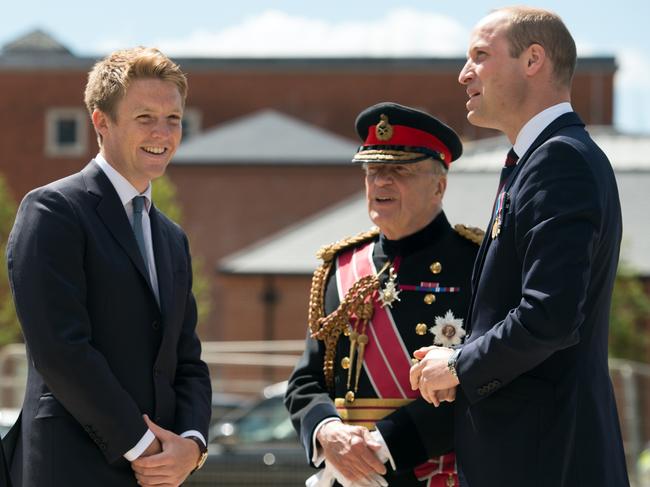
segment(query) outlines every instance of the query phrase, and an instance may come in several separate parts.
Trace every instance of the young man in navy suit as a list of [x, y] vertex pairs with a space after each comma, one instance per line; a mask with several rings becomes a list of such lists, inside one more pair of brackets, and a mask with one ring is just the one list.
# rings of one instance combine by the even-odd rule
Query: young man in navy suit
[[11, 487], [11, 482], [7, 467], [3, 447], [0, 441], [0, 486]]
[[468, 119], [474, 125], [501, 130], [514, 146], [503, 170], [488, 229], [474, 266], [467, 339], [462, 347], [423, 349], [416, 355], [423, 360], [411, 368], [411, 384], [435, 405], [455, 399], [455, 440], [461, 485], [472, 487], [510, 486], [571, 487], [620, 487], [629, 485], [616, 407], [607, 364], [608, 319], [621, 238], [621, 214], [617, 186], [610, 162], [589, 136], [570, 104], [570, 88], [576, 60], [575, 44], [563, 21], [554, 13], [527, 7], [513, 7], [496, 10], [479, 22], [472, 35], [466, 63], [458, 79], [466, 88]]
[[139, 48], [114, 52], [96, 64], [90, 73], [84, 98], [100, 143], [100, 153], [80, 172], [30, 192], [21, 203], [8, 244], [9, 275], [29, 357], [28, 382], [21, 417], [6, 438], [14, 484], [22, 487], [155, 486], [178, 487], [205, 457], [211, 395], [208, 368], [200, 359], [201, 346], [195, 331], [197, 318], [188, 241], [181, 228], [156, 209], [151, 198], [151, 181], [163, 174], [181, 139], [181, 123], [187, 88], [186, 78], [177, 65], [155, 49]]

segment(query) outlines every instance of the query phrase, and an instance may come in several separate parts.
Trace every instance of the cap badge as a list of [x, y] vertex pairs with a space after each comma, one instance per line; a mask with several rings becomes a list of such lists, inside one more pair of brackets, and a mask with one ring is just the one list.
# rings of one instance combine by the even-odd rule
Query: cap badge
[[375, 130], [376, 135], [377, 139], [383, 141], [387, 141], [391, 139], [393, 135], [393, 126], [388, 123], [388, 117], [384, 114], [380, 114], [380, 122], [376, 125]]

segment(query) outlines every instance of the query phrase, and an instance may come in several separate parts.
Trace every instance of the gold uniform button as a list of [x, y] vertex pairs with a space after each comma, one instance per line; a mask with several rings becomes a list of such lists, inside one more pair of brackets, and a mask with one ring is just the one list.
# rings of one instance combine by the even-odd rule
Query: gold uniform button
[[424, 303], [428, 305], [430, 305], [436, 301], [436, 297], [435, 294], [429, 293], [424, 296]]
[[430, 266], [430, 269], [433, 274], [439, 274], [442, 270], [442, 266], [440, 262], [436, 261], [437, 262], [433, 262]]
[[350, 361], [349, 357], [344, 357], [341, 361], [341, 366], [342, 368], [347, 370], [348, 369], [350, 365]]
[[355, 395], [353, 391], [348, 391], [345, 395], [345, 400], [348, 402], [354, 402], [355, 398]]
[[415, 330], [417, 335], [425, 335], [427, 331], [428, 327], [425, 323], [420, 323], [416, 325]]

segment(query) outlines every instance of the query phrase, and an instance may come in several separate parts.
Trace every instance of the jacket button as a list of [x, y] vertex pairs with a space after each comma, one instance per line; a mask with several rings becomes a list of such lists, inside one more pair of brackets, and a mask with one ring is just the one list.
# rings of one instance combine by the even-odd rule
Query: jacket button
[[154, 320], [151, 325], [154, 330], [158, 330], [159, 328], [159, 322], [156, 320]]
[[160, 376], [161, 372], [160, 369], [156, 368], [154, 368], [154, 376], [156, 377]]

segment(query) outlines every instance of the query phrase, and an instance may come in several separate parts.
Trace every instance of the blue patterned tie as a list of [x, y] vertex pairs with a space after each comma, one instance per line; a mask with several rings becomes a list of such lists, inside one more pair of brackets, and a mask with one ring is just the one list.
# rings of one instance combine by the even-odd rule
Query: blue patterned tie
[[137, 196], [132, 199], [133, 209], [133, 229], [137, 243], [147, 269], [149, 271], [149, 265], [145, 246], [142, 222], [142, 216], [145, 200], [145, 196]]

